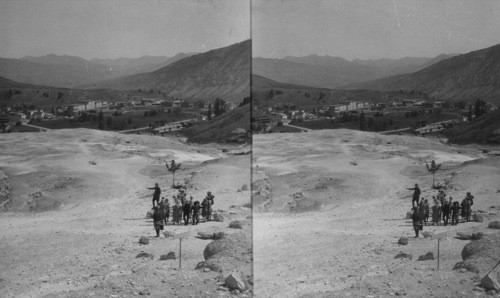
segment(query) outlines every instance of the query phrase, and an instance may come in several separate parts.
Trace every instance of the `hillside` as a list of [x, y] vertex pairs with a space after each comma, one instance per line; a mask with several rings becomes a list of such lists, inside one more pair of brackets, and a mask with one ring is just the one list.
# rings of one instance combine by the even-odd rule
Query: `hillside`
[[20, 59], [14, 59], [0, 58], [0, 75], [9, 79], [21, 82], [47, 86], [68, 88], [88, 84], [93, 82], [116, 78], [123, 76], [154, 71], [194, 54], [192, 53], [179, 53], [173, 57], [157, 56], [144, 56], [136, 58], [101, 59], [95, 58], [88, 60], [80, 57], [64, 55], [58, 55], [52, 54], [38, 57], [30, 56], [26, 56]]
[[317, 63], [312, 62], [310, 58], [306, 60], [305, 58], [297, 58], [287, 57], [291, 60], [283, 59], [253, 58], [252, 62], [252, 73], [261, 76], [280, 82], [301, 85], [306, 85], [316, 87], [331, 88], [351, 82], [373, 78], [375, 73], [368, 67], [351, 63], [346, 60], [339, 58], [335, 60], [331, 60], [330, 63], [321, 63], [320, 60], [325, 60], [320, 57], [316, 56]]
[[89, 62], [83, 58], [67, 56], [48, 55], [43, 57], [25, 57], [25, 59], [14, 59], [0, 58], [0, 76], [13, 80], [26, 83], [56, 87], [71, 87], [82, 84], [105, 79], [112, 78], [113, 74], [108, 66]]
[[500, 143], [500, 110], [496, 110], [473, 120], [472, 123], [466, 123], [458, 125], [444, 132], [449, 139], [450, 142], [459, 144], [482, 143]]
[[128, 76], [116, 79], [99, 82], [85, 86], [85, 88], [99, 88], [127, 90], [141, 89], [145, 90], [154, 89], [165, 92], [171, 96], [186, 98], [196, 98], [219, 97], [227, 101], [239, 102], [250, 93], [250, 80], [251, 40], [243, 42], [226, 47], [213, 50], [182, 59], [153, 72]]
[[444, 100], [468, 100], [477, 98], [498, 103], [500, 102], [500, 64], [500, 44], [492, 47], [448, 58], [414, 73], [389, 77], [361, 83], [357, 83], [339, 87], [339, 89], [355, 89], [396, 90], [418, 90], [426, 93], [431, 96]]
[[311, 55], [299, 57], [288, 56], [282, 59], [253, 58], [253, 74], [265, 77], [276, 81], [293, 84], [327, 88], [334, 88], [342, 85], [385, 77], [395, 75], [414, 72], [421, 69], [425, 66], [435, 63], [449, 56], [447, 55], [440, 55], [434, 58], [418, 57], [406, 57], [399, 59], [371, 59], [367, 60], [355, 59], [351, 61], [338, 57], [326, 56]]
[[300, 106], [316, 106], [337, 104], [341, 101], [351, 100], [356, 101], [366, 101], [377, 102], [383, 100], [388, 96], [383, 92], [372, 90], [351, 90], [347, 91], [313, 87], [309, 86], [291, 84], [278, 82], [258, 75], [252, 75], [252, 101], [255, 106], [273, 106], [286, 104]]
[[190, 142], [203, 143], [207, 143], [218, 142], [222, 143], [230, 141], [232, 139], [234, 140], [239, 139], [240, 141], [251, 142], [251, 137], [247, 134], [250, 130], [250, 105], [248, 104], [237, 108], [211, 120], [197, 125], [191, 128], [183, 130], [182, 133], [187, 136]]
[[[9, 106], [26, 104], [28, 105], [33, 104], [39, 107], [74, 104], [81, 101], [102, 100], [113, 102], [127, 100], [130, 96], [135, 94], [146, 97], [149, 96], [154, 96], [154, 94], [133, 92], [129, 92], [118, 90], [94, 89], [96, 90], [74, 89], [62, 88], [22, 83], [2, 77], [0, 77], [0, 106]], [[7, 93], [12, 91], [13, 95], [9, 98], [7, 97]]]

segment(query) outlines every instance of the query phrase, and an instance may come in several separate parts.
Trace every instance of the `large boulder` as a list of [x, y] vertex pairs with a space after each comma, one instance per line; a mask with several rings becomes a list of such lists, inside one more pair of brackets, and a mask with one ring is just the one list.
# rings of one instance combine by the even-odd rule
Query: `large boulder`
[[228, 234], [223, 239], [215, 240], [207, 245], [204, 250], [203, 254], [205, 261], [199, 264], [198, 268], [216, 268], [222, 270], [219, 272], [226, 271], [231, 272], [235, 270], [244, 272], [248, 271], [251, 272], [252, 256], [252, 238], [250, 234], [245, 232], [238, 232], [236, 233]]
[[240, 291], [244, 291], [246, 288], [245, 283], [244, 283], [240, 273], [234, 273], [235, 272], [232, 273], [226, 277], [225, 281], [225, 285], [230, 289], [232, 290], [235, 289]]
[[462, 266], [469, 266], [477, 268], [478, 272], [485, 274], [490, 271], [492, 266], [498, 262], [498, 257], [500, 254], [500, 233], [485, 234], [481, 239], [473, 241], [465, 245], [461, 253], [464, 265]]

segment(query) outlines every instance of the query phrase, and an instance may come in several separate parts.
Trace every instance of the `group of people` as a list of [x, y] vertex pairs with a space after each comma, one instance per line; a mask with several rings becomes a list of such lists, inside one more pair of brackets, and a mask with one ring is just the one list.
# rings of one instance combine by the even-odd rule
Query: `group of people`
[[432, 208], [427, 199], [420, 200], [421, 191], [416, 183], [414, 188], [407, 188], [414, 191], [412, 201], [412, 215], [413, 227], [415, 231], [415, 237], [419, 237], [419, 231], [423, 230], [423, 225], [427, 225], [430, 217], [432, 225], [440, 225], [442, 220], [444, 226], [448, 225], [451, 215], [451, 225], [457, 225], [459, 222], [459, 214], [464, 223], [470, 221], [474, 196], [468, 191], [462, 202], [456, 201], [450, 196], [448, 200], [446, 198], [446, 194], [443, 190], [439, 190], [438, 194], [432, 197], [433, 201]]
[[214, 196], [209, 190], [207, 193], [201, 204], [198, 200], [194, 201], [192, 196], [187, 197], [186, 191], [182, 188], [178, 189], [178, 194], [173, 196], [173, 202], [171, 206], [168, 198], [161, 197], [160, 201], [161, 190], [158, 185], [157, 182], [153, 188], [147, 188], [154, 190], [152, 202], [153, 206], [153, 220], [156, 233], [156, 237], [159, 237], [160, 230], [163, 230], [163, 226], [169, 224], [170, 213], [172, 216], [172, 224], [180, 225], [182, 219], [187, 226], [191, 218], [193, 226], [199, 224], [200, 210], [202, 218], [206, 221], [210, 221], [212, 214], [212, 206], [214, 203]]

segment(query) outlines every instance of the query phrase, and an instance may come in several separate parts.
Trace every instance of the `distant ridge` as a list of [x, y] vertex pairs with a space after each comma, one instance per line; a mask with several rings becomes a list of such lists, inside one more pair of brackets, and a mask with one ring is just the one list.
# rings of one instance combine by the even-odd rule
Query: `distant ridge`
[[251, 40], [247, 40], [240, 43], [184, 58], [155, 71], [141, 74], [133, 75], [86, 85], [85, 88], [99, 88], [123, 90], [132, 90], [139, 89], [148, 90], [152, 89], [164, 92], [171, 96], [186, 98], [195, 98], [220, 97], [228, 101], [241, 102], [244, 97], [249, 96], [250, 90]]
[[479, 50], [445, 59], [416, 72], [409, 74], [395, 76], [364, 82], [351, 84], [337, 88], [340, 89], [369, 89], [385, 91], [403, 90], [408, 91], [414, 90], [423, 92], [438, 99], [471, 100], [478, 98], [496, 102], [500, 102], [500, 45], [496, 45], [485, 49]]
[[434, 58], [418, 57], [406, 57], [399, 59], [383, 59], [367, 60], [355, 59], [351, 61], [339, 57], [327, 56], [310, 55], [308, 56], [298, 57], [288, 56], [282, 59], [266, 58], [257, 57], [253, 59], [253, 74], [265, 77], [276, 81], [300, 85], [305, 85], [326, 88], [332, 88], [353, 83], [371, 80], [389, 76], [418, 71], [430, 63], [435, 63], [447, 57], [446, 55], [441, 55]]

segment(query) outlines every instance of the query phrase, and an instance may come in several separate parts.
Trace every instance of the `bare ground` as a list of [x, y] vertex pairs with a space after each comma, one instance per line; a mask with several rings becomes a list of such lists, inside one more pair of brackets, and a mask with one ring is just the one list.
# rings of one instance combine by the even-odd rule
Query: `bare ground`
[[[142, 295], [170, 297], [215, 297], [235, 295], [250, 296], [252, 291], [242, 293], [230, 292], [223, 285], [225, 276], [232, 272], [219, 272], [195, 269], [196, 265], [204, 260], [203, 251], [211, 241], [195, 237], [198, 231], [235, 233], [228, 226], [231, 220], [244, 220], [252, 213], [248, 207], [251, 193], [239, 190], [245, 184], [250, 185], [250, 155], [230, 156], [222, 152], [220, 145], [188, 145], [174, 139], [137, 135], [125, 135], [81, 129], [53, 131], [44, 133], [4, 134], [0, 142], [0, 169], [8, 175], [12, 188], [11, 194], [12, 202], [7, 212], [0, 213], [0, 268], [0, 292], [2, 297], [124, 297]], [[144, 218], [151, 205], [152, 191], [147, 189], [158, 182], [162, 190], [162, 196], [170, 197], [177, 192], [168, 188], [172, 178], [163, 161], [173, 159], [183, 164], [182, 169], [176, 173], [176, 181], [188, 181], [192, 186], [188, 194], [201, 201], [209, 189], [215, 196], [214, 211], [225, 216], [225, 222], [201, 222], [196, 226], [165, 226], [165, 230], [174, 234], [189, 233], [182, 241], [182, 268], [179, 268], [179, 240], [165, 237], [155, 238], [151, 219]], [[222, 268], [237, 268], [251, 283], [251, 255], [244, 259], [230, 259], [232, 267], [221, 265]], [[159, 256], [174, 251], [178, 259], [160, 261]], [[154, 254], [154, 259], [135, 257], [143, 251]], [[139, 244], [138, 240], [142, 235], [151, 238], [148, 245]], [[251, 237], [250, 225], [244, 225], [242, 232]], [[227, 147], [228, 151], [242, 149]], [[91, 165], [88, 161], [95, 161], [97, 165]]]
[[[460, 261], [462, 248], [469, 242], [454, 237], [457, 231], [495, 233], [499, 230], [487, 229], [488, 222], [499, 219], [500, 197], [500, 156], [488, 156], [473, 147], [456, 147], [445, 144], [442, 140], [399, 136], [389, 136], [346, 130], [326, 130], [305, 133], [256, 135], [253, 142], [254, 194], [259, 193], [254, 216], [254, 272], [256, 297], [384, 297], [399, 295], [411, 297], [474, 297], [488, 295], [478, 285], [479, 281], [495, 263], [480, 267], [478, 273], [451, 269]], [[446, 193], [460, 202], [469, 190], [475, 195], [473, 211], [485, 217], [484, 223], [470, 222], [452, 226], [425, 226], [424, 231], [435, 233], [450, 232], [441, 242], [440, 267], [438, 271], [436, 260], [418, 261], [419, 256], [431, 252], [437, 257], [437, 240], [419, 238], [415, 240], [411, 220], [404, 219], [411, 206], [412, 191], [406, 189], [417, 183], [421, 186], [422, 196], [432, 202], [432, 196], [438, 193], [431, 188], [432, 176], [425, 170], [425, 161], [433, 160], [444, 165], [436, 175], [436, 182], [446, 187]], [[394, 258], [400, 252], [413, 255], [412, 260]], [[411, 239], [407, 246], [397, 244], [402, 235]], [[312, 204], [319, 207], [311, 209]]]

